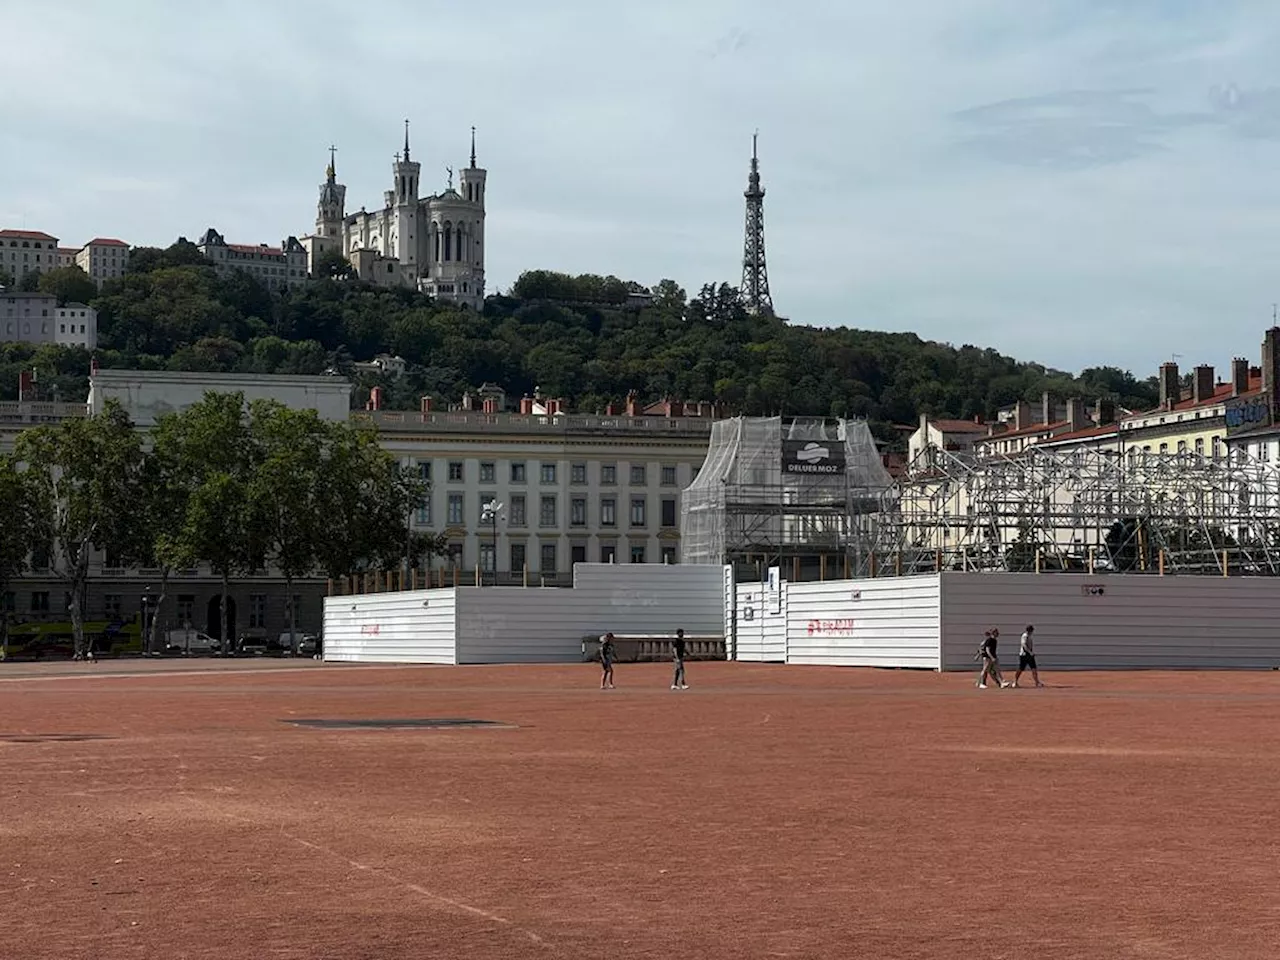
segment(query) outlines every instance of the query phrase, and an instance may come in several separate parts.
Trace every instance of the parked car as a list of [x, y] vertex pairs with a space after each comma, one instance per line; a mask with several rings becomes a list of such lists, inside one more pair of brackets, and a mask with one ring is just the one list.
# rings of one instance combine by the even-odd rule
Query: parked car
[[237, 655], [244, 656], [262, 656], [268, 654], [268, 643], [266, 637], [242, 635], [237, 641], [236, 650]]
[[191, 656], [216, 654], [220, 647], [219, 641], [204, 633], [190, 629], [178, 629], [169, 631], [165, 634], [164, 649], [165, 654]]
[[280, 634], [278, 645], [285, 656], [303, 656], [310, 657], [316, 654], [318, 646], [318, 638], [313, 634], [296, 631], [292, 632], [286, 631]]

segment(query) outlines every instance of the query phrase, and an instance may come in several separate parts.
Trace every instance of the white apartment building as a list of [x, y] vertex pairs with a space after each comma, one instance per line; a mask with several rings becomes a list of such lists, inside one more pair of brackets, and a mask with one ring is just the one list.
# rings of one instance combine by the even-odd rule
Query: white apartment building
[[68, 247], [58, 247], [57, 252], [58, 264], [59, 268], [76, 266], [77, 257], [80, 252], [80, 248]]
[[197, 242], [197, 248], [221, 272], [234, 269], [242, 270], [254, 276], [270, 289], [278, 290], [304, 283], [308, 280], [308, 252], [294, 236], [283, 241], [280, 247], [271, 247], [266, 244], [257, 245], [228, 244], [223, 236], [214, 229], [209, 227]]
[[75, 264], [100, 287], [107, 280], [123, 276], [128, 264], [130, 252], [129, 245], [120, 240], [112, 238], [94, 238], [75, 254]]
[[[709, 439], [711, 418], [691, 417], [508, 414], [504, 413], [375, 411], [352, 415], [376, 425], [384, 447], [431, 484], [431, 493], [411, 519], [412, 529], [444, 533], [451, 545], [443, 566], [458, 568], [462, 576], [474, 578], [476, 567], [503, 582], [569, 583], [574, 563], [677, 563], [680, 559], [679, 528], [680, 496], [704, 463]], [[485, 506], [495, 500], [501, 505], [496, 524], [485, 519]]]
[[60, 265], [58, 239], [46, 233], [35, 231], [8, 229], [0, 229], [0, 269], [11, 276], [16, 284], [28, 273], [34, 271], [46, 272]]
[[58, 306], [56, 298], [47, 294], [0, 291], [0, 341], [77, 346], [94, 349], [97, 339], [97, 311], [82, 303], [69, 303], [62, 307]]

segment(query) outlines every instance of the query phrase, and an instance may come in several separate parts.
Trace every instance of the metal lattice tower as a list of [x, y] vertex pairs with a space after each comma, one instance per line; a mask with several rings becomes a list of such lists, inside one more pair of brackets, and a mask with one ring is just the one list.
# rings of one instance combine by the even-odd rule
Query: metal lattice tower
[[753, 314], [773, 314], [773, 306], [768, 283], [765, 250], [763, 204], [765, 191], [760, 184], [757, 144], [758, 134], [754, 134], [748, 189], [744, 192], [746, 208], [743, 268], [741, 293], [747, 312]]

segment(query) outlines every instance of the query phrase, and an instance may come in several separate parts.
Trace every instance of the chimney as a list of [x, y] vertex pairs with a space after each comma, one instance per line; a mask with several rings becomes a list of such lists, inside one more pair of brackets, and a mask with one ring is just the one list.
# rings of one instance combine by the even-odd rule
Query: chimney
[[369, 400], [366, 405], [366, 409], [370, 411], [381, 411], [383, 399], [382, 393], [382, 389], [379, 385], [371, 388]]
[[96, 355], [92, 355], [90, 362], [90, 376], [93, 377], [97, 375], [99, 371], [99, 362]]
[[1277, 389], [1280, 384], [1280, 327], [1272, 327], [1266, 332], [1262, 346], [1262, 355], [1261, 372], [1263, 395], [1269, 401], [1277, 400]]
[[498, 413], [498, 408], [497, 399], [493, 397], [485, 397], [482, 404], [483, 412], [487, 415], [492, 415]]
[[557, 398], [548, 398], [545, 402], [547, 415], [554, 416], [561, 414], [561, 400]]
[[669, 398], [664, 401], [664, 413], [667, 418], [673, 418], [678, 416], [678, 403]]
[[1098, 426], [1102, 426], [1112, 424], [1115, 420], [1115, 404], [1113, 400], [1107, 399], [1097, 399], [1095, 407], [1095, 413], [1094, 420]]
[[532, 397], [526, 395], [520, 400], [519, 409], [520, 414], [525, 416], [532, 415], [533, 411], [533, 405], [534, 401]]
[[1083, 399], [1075, 397], [1067, 399], [1066, 410], [1068, 430], [1074, 432], [1085, 428], [1086, 424], [1085, 407]]
[[984, 418], [982, 414], [975, 414], [973, 418], [973, 422], [978, 425], [984, 424]]
[[18, 396], [19, 402], [29, 401], [34, 399], [34, 395], [32, 373], [27, 370], [21, 370], [19, 377], [19, 387]]
[[1031, 422], [1030, 407], [1028, 401], [1020, 400], [1015, 403], [1014, 412], [1014, 429], [1019, 430], [1032, 426]]
[[420, 399], [420, 410], [422, 414], [430, 414], [432, 411], [433, 398], [430, 396], [422, 396]]
[[610, 403], [606, 405], [605, 411], [605, 415], [611, 417], [617, 415], [617, 410], [615, 404]]
[[1247, 359], [1241, 358], [1233, 358], [1231, 368], [1232, 396], [1239, 396], [1249, 390], [1249, 378], [1250, 369]]
[[1045, 425], [1054, 422], [1054, 403], [1051, 394], [1046, 390], [1042, 396], [1041, 418], [1039, 422]]
[[632, 391], [627, 394], [625, 411], [627, 417], [636, 417], [640, 415], [639, 410], [639, 405], [636, 393]]
[[462, 411], [473, 411], [473, 397], [469, 391], [463, 393], [462, 400]]
[[921, 413], [919, 417], [919, 427], [924, 442], [927, 443], [928, 433], [928, 426], [929, 418], [927, 414]]
[[1205, 403], [1211, 399], [1215, 391], [1214, 366], [1204, 364], [1195, 366], [1193, 378], [1193, 399], [1196, 404]]
[[1160, 404], [1163, 409], [1170, 409], [1180, 401], [1181, 397], [1180, 377], [1176, 362], [1161, 363], [1159, 374]]

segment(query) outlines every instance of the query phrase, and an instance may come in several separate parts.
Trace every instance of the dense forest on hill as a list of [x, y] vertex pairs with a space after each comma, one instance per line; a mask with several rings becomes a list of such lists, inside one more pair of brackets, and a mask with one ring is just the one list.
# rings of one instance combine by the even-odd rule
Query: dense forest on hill
[[[389, 408], [415, 409], [422, 394], [450, 403], [484, 382], [499, 384], [515, 397], [534, 390], [568, 399], [572, 410], [593, 411], [634, 391], [643, 399], [718, 400], [741, 413], [867, 417], [886, 439], [893, 423], [912, 423], [920, 412], [959, 417], [986, 415], [1018, 399], [1038, 399], [1046, 389], [1057, 396], [1110, 397], [1131, 408], [1155, 405], [1156, 383], [1111, 367], [1088, 368], [1077, 376], [1003, 356], [993, 349], [928, 342], [912, 334], [801, 326], [778, 318], [747, 316], [735, 287], [707, 284], [692, 297], [669, 279], [649, 289], [611, 277], [573, 277], [545, 271], [526, 271], [507, 293], [488, 297], [483, 313], [454, 307], [408, 290], [373, 288], [346, 277], [340, 260], [328, 265], [331, 276], [284, 293], [272, 293], [245, 273], [219, 276], [189, 241], [163, 249], [135, 249], [127, 276], [107, 283], [90, 301], [99, 312], [99, 362], [102, 367], [315, 375], [333, 369], [356, 380], [360, 404], [374, 384], [381, 384]], [[19, 370], [37, 368], [42, 399], [82, 400], [91, 357], [85, 350], [0, 343], [0, 399], [16, 399]], [[383, 352], [407, 360], [408, 372], [396, 381], [354, 371], [353, 364]], [[50, 272], [37, 285], [68, 297], [79, 294], [75, 268]]]

